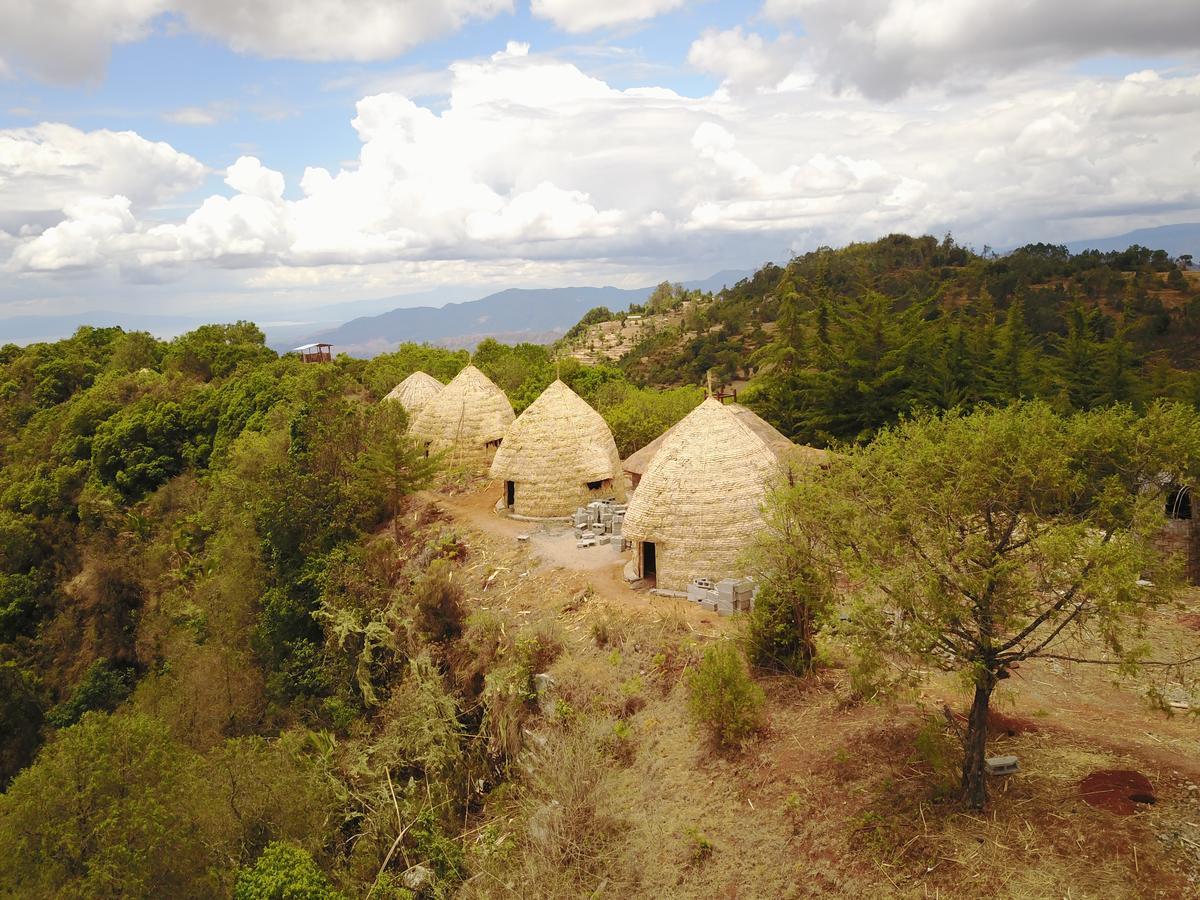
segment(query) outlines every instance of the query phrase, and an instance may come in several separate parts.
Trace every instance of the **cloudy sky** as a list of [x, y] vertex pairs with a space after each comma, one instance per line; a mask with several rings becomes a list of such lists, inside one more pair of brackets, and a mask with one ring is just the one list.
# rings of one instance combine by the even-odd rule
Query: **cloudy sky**
[[447, 299], [512, 286], [645, 283], [692, 278], [895, 230], [953, 234], [977, 247], [1117, 234], [1138, 227], [1200, 220], [1200, 2], [1192, 0], [780, 0], [256, 0], [0, 0], [0, 317], [102, 308], [217, 316], [278, 314], [308, 306], [410, 293]]

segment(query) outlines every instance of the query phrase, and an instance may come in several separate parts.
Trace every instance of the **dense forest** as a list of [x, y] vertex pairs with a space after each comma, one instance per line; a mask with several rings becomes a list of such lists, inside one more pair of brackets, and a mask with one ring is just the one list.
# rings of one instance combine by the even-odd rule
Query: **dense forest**
[[[167, 342], [116, 328], [85, 328], [59, 343], [0, 347], [0, 791], [0, 894], [19, 896], [279, 896], [284, 883], [303, 896], [449, 896], [477, 871], [475, 853], [492, 853], [496, 867], [523, 865], [519, 857], [499, 859], [508, 832], [481, 812], [522, 798], [514, 774], [522, 725], [536, 710], [534, 679], [561, 649], [557, 636], [534, 624], [506, 624], [488, 609], [467, 607], [460, 570], [469, 551], [454, 527], [418, 496], [433, 483], [453, 491], [471, 476], [442, 470], [406, 435], [404, 411], [379, 399], [417, 368], [447, 381], [471, 359], [467, 353], [411, 344], [377, 358], [310, 365], [269, 351], [257, 326], [209, 325]], [[1073, 256], [1039, 244], [1003, 257], [974, 254], [950, 242], [892, 236], [876, 243], [813, 253], [761, 271], [714, 298], [660, 291], [648, 311], [691, 301], [683, 328], [656, 333], [616, 365], [585, 366], [544, 346], [482, 342], [472, 359], [522, 410], [558, 375], [603, 414], [625, 456], [661, 433], [700, 402], [705, 377], [741, 383], [744, 399], [791, 436], [818, 444], [862, 439], [908, 412], [1040, 396], [1061, 412], [1168, 397], [1197, 402], [1200, 299], [1187, 264], [1147, 250]], [[643, 649], [646, 659], [626, 664], [606, 627], [595, 642], [630, 670], [616, 705], [632, 709], [652, 674], [686, 668], [676, 650]], [[629, 732], [619, 717], [597, 737], [579, 731], [574, 760], [625, 753]], [[604, 831], [589, 819], [579, 833]]]
[[[367, 362], [344, 357], [324, 366], [276, 357], [255, 325], [206, 326], [169, 342], [115, 328], [82, 328], [68, 341], [0, 349], [0, 789], [0, 838], [9, 850], [0, 863], [0, 881], [24, 896], [205, 895], [231, 892], [239, 873], [272, 841], [285, 841], [264, 862], [302, 871], [315, 859], [355, 893], [374, 883], [377, 897], [402, 895], [384, 870], [398, 807], [415, 821], [398, 853], [424, 864], [439, 892], [462, 876], [462, 855], [454, 840], [467, 810], [501, 778], [540, 652], [536, 636], [502, 633], [487, 619], [467, 620], [449, 567], [463, 552], [455, 532], [437, 519], [384, 527], [404, 506], [402, 498], [427, 485], [436, 465], [406, 437], [403, 410], [377, 400], [416, 368], [447, 381], [468, 362], [468, 354], [411, 344]], [[700, 401], [700, 390], [649, 391], [632, 386], [616, 369], [593, 369], [568, 361], [557, 368], [577, 390], [604, 411], [627, 452], [654, 437]], [[523, 409], [557, 374], [547, 347], [484, 342], [474, 359]]]
[[[865, 439], [876, 429], [912, 409], [946, 409], [1025, 398], [1044, 398], [1061, 411], [1092, 409], [1120, 401], [1140, 405], [1155, 397], [1200, 400], [1200, 279], [1189, 268], [1192, 259], [1136, 246], [1120, 252], [1070, 254], [1064, 247], [1033, 243], [1002, 256], [974, 253], [950, 240], [892, 235], [875, 242], [810, 252], [783, 266], [767, 265], [745, 280], [713, 297], [660, 287], [645, 312], [688, 303], [682, 324], [675, 328], [654, 329], [618, 363], [634, 382], [650, 385], [700, 384], [712, 373], [719, 385], [742, 384], [745, 401], [795, 440], [816, 444]], [[599, 322], [604, 311], [594, 311], [584, 322]]]

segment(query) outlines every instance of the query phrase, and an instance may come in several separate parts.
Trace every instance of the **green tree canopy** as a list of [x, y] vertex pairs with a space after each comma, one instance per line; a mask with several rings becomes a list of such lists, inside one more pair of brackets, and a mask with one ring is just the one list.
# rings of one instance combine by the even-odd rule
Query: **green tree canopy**
[[841, 581], [844, 598], [854, 603], [851, 631], [863, 653], [889, 652], [897, 658], [960, 672], [974, 690], [962, 774], [963, 794], [973, 806], [982, 806], [986, 796], [983, 776], [987, 710], [994, 687], [1022, 660], [1072, 654], [1075, 640], [1098, 643], [1114, 664], [1133, 668], [1150, 652], [1138, 636], [1150, 612], [1173, 597], [1179, 583], [1179, 567], [1162, 559], [1153, 540], [1164, 516], [1164, 495], [1171, 483], [1195, 483], [1200, 471], [1200, 414], [1180, 404], [1155, 404], [1143, 418], [1124, 406], [1061, 417], [1040, 401], [967, 414], [921, 415], [881, 432], [871, 444], [836, 455], [826, 475], [780, 490], [778, 511], [804, 538], [801, 551], [775, 541], [774, 551], [784, 557], [814, 552], [849, 579]]

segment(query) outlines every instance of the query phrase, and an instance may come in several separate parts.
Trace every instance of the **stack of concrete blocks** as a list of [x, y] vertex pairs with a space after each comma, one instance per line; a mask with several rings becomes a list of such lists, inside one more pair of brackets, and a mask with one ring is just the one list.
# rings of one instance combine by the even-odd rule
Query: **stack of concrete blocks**
[[617, 504], [612, 501], [593, 501], [586, 507], [579, 507], [572, 517], [572, 524], [577, 538], [582, 539], [589, 536], [596, 538], [597, 543], [608, 544], [613, 537], [620, 537], [626, 505]]
[[706, 609], [722, 615], [731, 615], [736, 612], [748, 612], [752, 609], [755, 586], [751, 580], [727, 578], [715, 583], [705, 578], [696, 578], [688, 585], [688, 599], [699, 604]]

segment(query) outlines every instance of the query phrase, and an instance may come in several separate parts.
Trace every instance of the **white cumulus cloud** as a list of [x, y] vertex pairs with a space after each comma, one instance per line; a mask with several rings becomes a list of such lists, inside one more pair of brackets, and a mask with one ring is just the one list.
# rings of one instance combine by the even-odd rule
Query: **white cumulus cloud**
[[690, 47], [687, 59], [692, 66], [720, 77], [728, 84], [738, 87], [774, 88], [795, 71], [799, 62], [800, 44], [793, 36], [785, 35], [770, 42], [756, 32], [745, 32], [741, 25], [729, 30], [707, 29]]
[[[1200, 146], [1200, 76], [1167, 77], [1149, 70], [1123, 78], [1078, 76], [1052, 68], [1003, 77], [990, 89], [969, 96], [945, 91], [881, 105], [858, 94], [834, 94], [818, 83], [690, 98], [654, 85], [620, 90], [568, 63], [513, 43], [497, 54], [451, 64], [448, 96], [434, 108], [392, 91], [360, 99], [352, 123], [361, 144], [357, 159], [339, 169], [308, 167], [291, 191], [268, 157], [241, 156], [225, 170], [225, 188], [176, 221], [160, 222], [147, 204], [200, 178], [199, 164], [169, 147], [126, 136], [85, 135], [72, 129], [17, 133], [16, 145], [41, 162], [25, 170], [3, 160], [12, 132], [0, 136], [0, 214], [19, 219], [26, 202], [58, 177], [51, 221], [31, 222], [0, 235], [0, 265], [19, 275], [90, 266], [141, 279], [212, 269], [245, 270], [256, 284], [316, 283], [326, 272], [390, 272], [403, 265], [429, 272], [503, 270], [530, 281], [539, 272], [714, 260], [779, 258], [789, 246], [872, 238], [889, 231], [944, 231], [995, 244], [1078, 234], [1077, 222], [1107, 221], [1110, 234], [1144, 225], [1165, 210], [1200, 213], [1195, 147]], [[104, 176], [75, 171], [88, 154], [81, 142], [117, 140], [159, 167], [123, 162]]]
[[86, 197], [70, 203], [64, 208], [65, 219], [31, 240], [17, 246], [11, 263], [18, 269], [34, 271], [50, 271], [96, 265], [102, 262], [123, 237], [135, 231], [136, 223], [130, 210], [130, 200], [122, 195], [106, 198]]
[[1065, 62], [1112, 53], [1139, 56], [1184, 53], [1194, 58], [1199, 48], [1196, 37], [1200, 30], [1200, 4], [1194, 0], [1156, 0], [1150, 4], [1121, 0], [1053, 0], [1049, 2], [998, 0], [766, 0], [763, 13], [779, 23], [801, 22], [815, 65], [839, 84], [853, 86], [869, 96], [885, 99], [898, 97], [913, 87], [965, 82], [970, 84], [1002, 74], [1051, 62]]
[[225, 0], [8, 0], [0, 4], [0, 77], [11, 67], [54, 82], [79, 82], [102, 77], [113, 45], [143, 39], [163, 15], [179, 16], [190, 30], [218, 39], [236, 51], [274, 58], [371, 61], [393, 58], [426, 41], [452, 33], [470, 21], [488, 19], [514, 10], [514, 0]]
[[82, 197], [119, 195], [128, 198], [134, 207], [145, 207], [199, 186], [206, 168], [194, 158], [162, 142], [150, 142], [134, 132], [101, 130], [86, 132], [64, 124], [45, 123], [33, 127], [0, 130], [0, 230], [52, 224], [62, 218], [64, 209]]
[[45, 79], [57, 82], [73, 82], [96, 78], [104, 72], [112, 45], [139, 39], [145, 35], [150, 20], [164, 10], [165, 0], [7, 0], [0, 4], [0, 55], [10, 68], [28, 70]]
[[513, 0], [329, 0], [257, 0], [251, 4], [240, 0], [172, 0], [172, 6], [184, 15], [191, 28], [222, 40], [235, 50], [263, 56], [311, 60], [347, 59], [365, 61], [392, 58], [423, 42], [453, 32], [470, 20], [491, 18], [499, 14], [513, 11]]
[[602, 0], [531, 0], [530, 7], [533, 15], [549, 20], [559, 28], [572, 33], [586, 32], [599, 28], [644, 21], [681, 7], [685, 4], [686, 0]]

